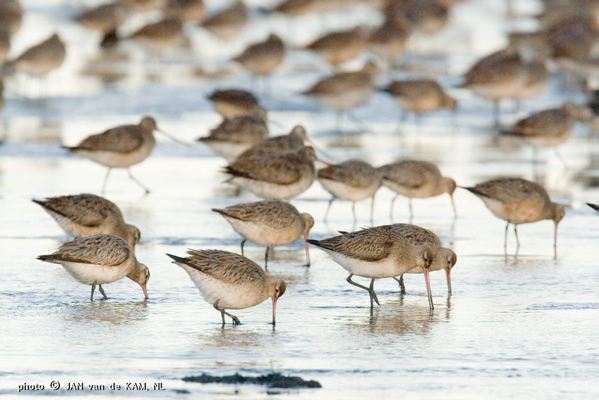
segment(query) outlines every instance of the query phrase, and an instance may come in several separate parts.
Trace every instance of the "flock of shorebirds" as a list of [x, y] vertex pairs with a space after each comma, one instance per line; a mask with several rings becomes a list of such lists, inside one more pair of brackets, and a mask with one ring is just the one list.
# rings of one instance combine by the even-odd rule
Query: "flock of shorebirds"
[[[404, 293], [403, 274], [423, 273], [431, 310], [433, 305], [428, 272], [444, 269], [451, 294], [451, 271], [458, 259], [454, 251], [443, 246], [437, 234], [413, 224], [398, 224], [370, 227], [320, 240], [308, 239], [315, 222], [311, 214], [299, 212], [288, 200], [305, 192], [317, 179], [331, 195], [326, 216], [335, 198], [354, 202], [373, 198], [382, 185], [401, 195], [411, 199], [450, 194], [454, 216], [458, 217], [452, 196], [458, 186], [452, 178], [445, 177], [433, 162], [407, 159], [377, 167], [355, 158], [336, 164], [320, 159], [302, 124], [295, 126], [288, 135], [269, 137], [267, 112], [253, 93], [237, 89], [215, 90], [209, 98], [224, 121], [199, 140], [229, 162], [222, 172], [228, 175], [228, 182], [265, 200], [212, 210], [221, 215], [242, 238], [241, 255], [221, 250], [189, 250], [186, 256], [166, 255], [188, 273], [206, 301], [221, 313], [223, 325], [228, 315], [236, 325], [240, 320], [226, 310], [248, 308], [271, 298], [274, 325], [277, 299], [286, 292], [284, 279], [266, 273], [269, 248], [304, 239], [307, 265], [310, 266], [309, 243], [321, 249], [348, 272], [347, 282], [369, 292], [371, 308], [379, 301], [373, 287], [376, 279], [395, 278]], [[265, 13], [282, 14], [290, 18], [364, 4], [379, 8], [385, 17], [380, 25], [330, 33], [304, 47], [320, 56], [338, 71], [316, 83], [302, 93], [341, 115], [365, 103], [378, 90], [389, 93], [404, 110], [420, 116], [443, 108], [455, 110], [458, 103], [434, 80], [396, 80], [378, 89], [375, 80], [381, 65], [390, 68], [414, 32], [433, 34], [447, 24], [455, 0], [382, 0], [376, 1], [286, 0]], [[599, 35], [595, 20], [599, 15], [599, 3], [595, 1], [546, 1], [541, 31], [511, 35], [509, 47], [478, 60], [465, 75], [461, 87], [495, 103], [495, 123], [500, 124], [499, 103], [502, 99], [530, 99], [545, 88], [550, 72], [547, 65], [581, 65], [594, 51]], [[91, 286], [91, 300], [96, 287], [106, 299], [102, 285], [127, 277], [140, 284], [146, 299], [149, 268], [136, 260], [135, 247], [141, 236], [137, 227], [127, 224], [119, 208], [106, 198], [89, 193], [36, 200], [74, 240], [64, 244], [53, 254], [39, 256], [39, 260], [60, 264], [76, 279]], [[85, 27], [103, 32], [102, 47], [111, 48], [121, 39], [131, 39], [157, 53], [181, 40], [183, 24], [198, 25], [224, 42], [239, 35], [249, 18], [247, 6], [240, 1], [207, 17], [202, 0], [124, 0], [110, 2], [82, 13], [78, 20]], [[554, 221], [554, 250], [557, 245], [558, 225], [566, 213], [564, 206], [553, 202], [541, 184], [515, 177], [501, 177], [464, 188], [479, 197], [495, 216], [507, 222], [503, 249], [507, 255], [508, 226], [512, 223], [517, 237], [517, 225], [544, 220]], [[67, 150], [109, 168], [101, 190], [104, 195], [111, 168], [128, 168], [147, 159], [155, 145], [154, 131], [160, 131], [154, 117], [145, 117], [136, 125], [123, 125], [92, 135]], [[595, 107], [569, 103], [528, 116], [504, 131], [536, 147], [556, 147], [571, 136], [576, 121], [593, 123]], [[65, 57], [65, 46], [57, 34], [13, 59], [5, 59], [11, 35], [19, 29], [20, 7], [17, 0], [3, 0], [0, 4], [0, 25], [8, 29], [0, 35], [0, 60], [10, 69], [40, 76], [60, 66]], [[272, 74], [284, 60], [286, 44], [277, 34], [270, 34], [263, 42], [252, 44], [232, 60], [257, 77]], [[124, 37], [119, 29], [130, 14], [161, 5], [164, 18]], [[246, 240], [266, 247], [264, 268], [243, 255]], [[343, 65], [368, 50], [379, 62], [367, 62], [357, 71], [342, 71]], [[368, 287], [352, 280], [354, 276], [370, 279]], [[130, 177], [149, 194], [149, 189], [129, 173]], [[317, 170], [314, 163], [321, 162], [326, 166]]]

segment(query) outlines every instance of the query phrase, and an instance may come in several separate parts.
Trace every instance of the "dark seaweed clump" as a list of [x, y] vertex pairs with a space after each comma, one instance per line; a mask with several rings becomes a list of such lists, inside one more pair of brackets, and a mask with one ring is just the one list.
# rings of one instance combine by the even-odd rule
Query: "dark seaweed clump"
[[312, 380], [308, 381], [296, 376], [284, 376], [279, 373], [272, 373], [255, 377], [243, 376], [237, 373], [233, 375], [223, 376], [212, 376], [203, 373], [201, 376], [191, 376], [182, 378], [182, 380], [187, 382], [204, 383], [202, 384], [211, 383], [240, 384], [255, 384], [266, 385], [270, 388], [321, 388], [322, 386], [319, 382]]

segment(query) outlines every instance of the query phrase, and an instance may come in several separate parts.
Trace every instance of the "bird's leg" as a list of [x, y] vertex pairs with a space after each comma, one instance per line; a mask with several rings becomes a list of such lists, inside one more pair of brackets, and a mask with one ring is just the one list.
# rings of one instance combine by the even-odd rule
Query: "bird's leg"
[[357, 218], [355, 210], [355, 202], [356, 201], [352, 202], [352, 210], [354, 224], [357, 220]]
[[346, 280], [347, 280], [347, 282], [353, 285], [361, 288], [369, 292], [370, 297], [372, 302], [373, 299], [377, 304], [377, 305], [381, 305], [380, 304], [376, 295], [373, 289], [374, 279], [372, 280], [370, 288], [357, 283], [352, 280], [351, 277], [355, 274], [350, 274]]
[[508, 221], [505, 229], [504, 244], [504, 253], [507, 257], [507, 240], [508, 230], [510, 222]]
[[371, 204], [370, 221], [371, 224], [373, 224], [374, 206], [375, 200], [375, 196], [373, 193]]
[[413, 216], [413, 215], [412, 198], [409, 198], [409, 205], [410, 217], [410, 221], [412, 220]]
[[373, 277], [371, 280], [371, 285], [370, 283], [369, 289], [371, 300], [371, 310], [373, 307], [373, 301], [374, 299], [379, 306], [380, 304], [376, 295], [373, 288], [375, 279]]
[[246, 239], [243, 239], [241, 243], [241, 255], [244, 256], [244, 245], [246, 241]]
[[450, 197], [453, 210], [454, 214], [454, 219], [457, 218], [457, 211], [454, 200], [452, 193], [451, 195], [450, 193]]
[[390, 212], [390, 220], [393, 221], [393, 215], [394, 205], [395, 201], [399, 195], [400, 194], [396, 194], [392, 199], [391, 203]]
[[108, 178], [112, 169], [112, 167], [108, 167], [107, 172], [105, 176], [101, 192], [103, 196], [105, 193], [105, 189], [107, 184]]
[[406, 290], [404, 282], [404, 276], [403, 274], [400, 276], [399, 283], [401, 290], [401, 294], [406, 294]]
[[328, 206], [325, 213], [324, 217], [324, 221], [326, 222], [329, 211], [335, 198], [334, 195], [329, 201]]
[[519, 249], [520, 245], [519, 239], [518, 236], [517, 228], [517, 224], [514, 224], [514, 231], [517, 243], [517, 249]]
[[218, 306], [219, 300], [217, 300], [213, 305], [215, 309], [221, 312], [223, 327], [225, 324], [224, 315], [226, 315], [233, 319], [233, 325], [239, 325], [240, 323], [239, 319], [235, 316], [227, 312], [223, 309]]
[[499, 117], [500, 111], [500, 101], [501, 100], [497, 99], [493, 101], [493, 109], [494, 121], [495, 127], [499, 127], [500, 125]]
[[95, 290], [96, 284], [92, 284], [91, 287], [91, 292], [90, 301], [94, 302], [93, 301], [93, 295]]
[[97, 285], [99, 286], [99, 290], [105, 300], [108, 299], [108, 298], [101, 285]]
[[266, 247], [265, 256], [265, 268], [266, 272], [268, 270], [267, 267], [268, 260], [269, 246]]
[[129, 168], [127, 168], [128, 174], [131, 180], [132, 180], [136, 183], [144, 190], [146, 194], [149, 194], [150, 192], [151, 191], [138, 180], [133, 176]]

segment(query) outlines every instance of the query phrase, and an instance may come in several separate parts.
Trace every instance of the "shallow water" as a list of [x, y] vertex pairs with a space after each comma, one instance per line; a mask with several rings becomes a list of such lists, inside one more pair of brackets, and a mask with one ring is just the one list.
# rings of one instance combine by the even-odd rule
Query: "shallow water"
[[[21, 385], [45, 385], [43, 390], [21, 390], [19, 396], [54, 395], [76, 397], [231, 398], [266, 398], [267, 389], [258, 386], [204, 385], [182, 382], [180, 378], [201, 373], [259, 375], [275, 371], [321, 382], [323, 389], [273, 390], [268, 398], [416, 398], [471, 399], [490, 398], [592, 399], [599, 396], [595, 381], [599, 375], [598, 291], [599, 279], [594, 251], [599, 235], [599, 218], [583, 202], [598, 202], [596, 143], [581, 126], [561, 151], [569, 164], [566, 169], [551, 151], [541, 152], [540, 179], [555, 200], [570, 206], [559, 228], [558, 257], [553, 257], [551, 220], [519, 227], [521, 246], [516, 257], [512, 230], [507, 257], [503, 253], [504, 222], [495, 218], [474, 195], [460, 189], [454, 194], [459, 216], [454, 221], [448, 196], [414, 202], [414, 223], [435, 231], [459, 256], [452, 274], [452, 296], [448, 296], [443, 272], [431, 274], [435, 309], [429, 312], [422, 276], [406, 276], [407, 295], [400, 296], [396, 282], [390, 279], [375, 282], [381, 306], [370, 310], [367, 293], [346, 283], [346, 272], [320, 250], [311, 247], [312, 267], [305, 268], [302, 242], [274, 249], [268, 271], [284, 277], [289, 288], [278, 304], [276, 329], [270, 323], [270, 302], [236, 313], [243, 325], [221, 327], [219, 314], [203, 300], [185, 272], [171, 263], [165, 253], [183, 255], [187, 248], [215, 248], [238, 252], [240, 238], [211, 208], [258, 200], [247, 192], [235, 198], [218, 170], [226, 164], [197, 142], [185, 147], [161, 138], [152, 156], [132, 172], [153, 191], [145, 197], [123, 171], [113, 171], [106, 195], [120, 206], [128, 222], [139, 226], [143, 238], [137, 249], [138, 258], [150, 267], [149, 300], [143, 302], [140, 288], [126, 279], [105, 286], [110, 300], [89, 302], [89, 287], [75, 282], [61, 266], [38, 262], [34, 257], [51, 252], [69, 238], [30, 198], [86, 192], [99, 193], [105, 170], [87, 160], [66, 154], [59, 145], [76, 143], [84, 137], [114, 125], [139, 121], [140, 114], [154, 115], [163, 129], [190, 143], [220, 120], [204, 97], [216, 87], [252, 87], [248, 75], [239, 74], [225, 80], [210, 81], [186, 74], [191, 59], [177, 55], [159, 70], [162, 79], [149, 81], [138, 76], [140, 63], [127, 63], [131, 74], [111, 84], [83, 74], [69, 75], [85, 62], [73, 56], [59, 75], [47, 83], [48, 96], [37, 99], [22, 98], [16, 81], [8, 81], [7, 105], [2, 115], [5, 141], [0, 147], [0, 242], [2, 246], [0, 293], [0, 396], [14, 396]], [[359, 157], [378, 165], [403, 157], [417, 157], [437, 162], [443, 172], [465, 186], [504, 174], [534, 179], [530, 149], [512, 140], [497, 137], [492, 128], [490, 104], [455, 90], [461, 102], [456, 128], [447, 112], [425, 117], [421, 129], [410, 119], [396, 132], [397, 107], [380, 92], [355, 113], [370, 130], [362, 133], [353, 121], [345, 121], [346, 135], [335, 134], [335, 115], [294, 94], [327, 72], [318, 60], [294, 50], [270, 83], [276, 90], [260, 97], [276, 123], [271, 129], [276, 135], [301, 122], [331, 161]], [[502, 44], [504, 4], [472, 0], [456, 7], [451, 26], [434, 38], [421, 38], [410, 62], [449, 74], [440, 79], [450, 86], [473, 60]], [[23, 1], [30, 11], [13, 52], [34, 42], [55, 27], [72, 38], [68, 41], [76, 53], [91, 57], [83, 44], [86, 33], [66, 19], [78, 9], [73, 3]], [[369, 202], [357, 204], [358, 222], [351, 221], [351, 203], [335, 201], [326, 224], [322, 219], [330, 196], [317, 183], [292, 202], [300, 211], [311, 213], [317, 221], [310, 237], [320, 239], [369, 224]], [[505, 111], [502, 117], [506, 124], [532, 111], [583, 98], [579, 93], [565, 89], [557, 76], [546, 91], [519, 112]], [[377, 196], [373, 225], [388, 224], [391, 192], [383, 188]], [[356, 11], [323, 21], [337, 27], [372, 17], [369, 13]], [[286, 21], [277, 18], [268, 24], [251, 25], [248, 42], [267, 28], [283, 29]], [[409, 222], [407, 200], [397, 199], [394, 222]], [[247, 243], [245, 255], [263, 264], [264, 248]], [[522, 1], [517, 9], [529, 14], [539, 9], [535, 1]], [[218, 44], [196, 31], [195, 41], [216, 48]], [[395, 71], [379, 77], [381, 83], [406, 74]], [[524, 28], [532, 23], [524, 16], [510, 23]], [[210, 67], [219, 59], [200, 58], [196, 63]], [[148, 390], [127, 390], [127, 384], [147, 384]], [[67, 390], [70, 384], [83, 383], [84, 391]], [[307, 19], [309, 26], [320, 27], [321, 20]], [[34, 92], [38, 83], [24, 80]], [[50, 389], [51, 382], [60, 382], [59, 390]], [[105, 385], [94, 391], [87, 385]]]

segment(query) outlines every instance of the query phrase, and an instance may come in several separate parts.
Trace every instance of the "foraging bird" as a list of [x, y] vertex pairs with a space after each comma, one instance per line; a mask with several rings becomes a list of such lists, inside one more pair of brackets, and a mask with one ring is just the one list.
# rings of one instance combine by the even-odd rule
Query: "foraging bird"
[[124, 238], [113, 235], [101, 234], [79, 238], [61, 245], [58, 250], [49, 255], [42, 255], [36, 258], [43, 261], [62, 265], [76, 280], [92, 286], [90, 300], [93, 301], [94, 291], [97, 285], [103, 297], [108, 299], [102, 287], [103, 284], [114, 282], [126, 276], [141, 286], [146, 300], [148, 296], [146, 286], [150, 276], [150, 272], [146, 265], [138, 262], [135, 256], [134, 251]]
[[[371, 308], [373, 307], [373, 301], [380, 305], [373, 288], [375, 279], [382, 278], [392, 278], [403, 274], [415, 268], [422, 268], [427, 288], [430, 309], [434, 308], [433, 304], [428, 271], [433, 259], [433, 252], [428, 246], [414, 246], [404, 237], [387, 228], [375, 227], [320, 240], [308, 240], [308, 242], [319, 247], [330, 255], [334, 260], [350, 273], [347, 279], [348, 283], [361, 288], [369, 292]], [[371, 282], [369, 288], [355, 282], [351, 279], [355, 275], [370, 278]]]
[[518, 224], [530, 223], [547, 219], [554, 220], [554, 254], [557, 255], [557, 232], [558, 225], [565, 215], [565, 210], [564, 206], [551, 201], [545, 189], [539, 184], [520, 178], [509, 178], [505, 177], [490, 180], [471, 187], [463, 187], [479, 197], [493, 214], [500, 219], [507, 221], [505, 232], [504, 247], [505, 254], [507, 254], [507, 236], [509, 224], [513, 224], [518, 247], [520, 246], [517, 231]]
[[435, 111], [441, 108], [447, 108], [454, 111], [458, 105], [456, 99], [446, 94], [442, 88], [436, 81], [430, 80], [408, 80], [400, 81], [394, 80], [386, 87], [383, 90], [391, 95], [403, 109], [415, 113], [418, 120], [421, 114]]
[[267, 75], [274, 71], [282, 62], [285, 54], [285, 47], [280, 37], [274, 34], [270, 34], [267, 40], [249, 46], [239, 55], [232, 59], [237, 62], [254, 75]]
[[230, 162], [234, 160], [241, 154], [262, 140], [266, 139], [269, 133], [268, 126], [266, 123], [266, 111], [258, 106], [252, 113], [245, 115], [230, 118], [226, 118], [216, 127], [210, 130], [209, 136], [198, 138], [197, 140], [206, 144], [213, 150]]
[[109, 129], [101, 133], [89, 136], [77, 145], [72, 147], [64, 147], [74, 153], [83, 156], [108, 168], [102, 188], [102, 193], [104, 193], [107, 181], [112, 168], [126, 168], [130, 178], [148, 193], [149, 189], [136, 179], [128, 168], [143, 161], [149, 156], [153, 149], [156, 142], [153, 131], [158, 131], [169, 137], [171, 136], [158, 128], [155, 120], [150, 117], [144, 117], [138, 125], [124, 125]]
[[372, 198], [370, 220], [373, 221], [374, 200], [377, 190], [381, 187], [383, 175], [380, 171], [364, 161], [352, 159], [336, 165], [330, 165], [318, 171], [317, 175], [320, 182], [324, 189], [328, 191], [332, 196], [325, 213], [325, 221], [331, 207], [333, 200], [337, 198], [352, 201], [352, 210], [354, 221], [356, 221], [355, 202], [368, 198]]
[[325, 78], [317, 82], [303, 94], [321, 103], [326, 107], [331, 109], [337, 111], [337, 124], [339, 124], [342, 111], [351, 110], [361, 105], [370, 99], [375, 89], [375, 73], [377, 69], [376, 65], [371, 62], [367, 62], [362, 69], [358, 71], [338, 73]]
[[168, 49], [179, 45], [184, 42], [183, 24], [178, 18], [167, 18], [157, 22], [144, 26], [129, 36], [129, 38], [144, 47], [155, 53], [160, 53]]
[[393, 218], [393, 209], [394, 203], [399, 194], [409, 198], [410, 219], [413, 217], [412, 202], [412, 198], [425, 198], [434, 197], [444, 193], [448, 193], [450, 197], [455, 217], [457, 214], [453, 198], [456, 185], [455, 181], [451, 178], [443, 177], [440, 171], [436, 165], [430, 162], [417, 160], [404, 160], [378, 167], [383, 175], [383, 185], [397, 193], [392, 199], [391, 204], [390, 217]]
[[247, 240], [262, 245], [266, 246], [265, 259], [265, 269], [267, 270], [268, 253], [271, 246], [283, 245], [294, 242], [303, 235], [304, 239], [306, 255], [306, 265], [310, 266], [308, 239], [309, 233], [314, 224], [314, 220], [309, 213], [300, 213], [294, 206], [287, 202], [279, 200], [271, 200], [233, 205], [222, 209], [211, 209], [221, 215], [230, 223], [234, 230], [243, 237], [241, 244], [241, 254], [244, 255], [244, 245]]
[[188, 250], [188, 257], [183, 257], [167, 254], [173, 261], [187, 272], [205, 300], [221, 313], [223, 327], [225, 323], [225, 315], [231, 317], [234, 325], [240, 324], [239, 319], [225, 310], [228, 309], [245, 309], [259, 304], [270, 297], [272, 301], [273, 326], [276, 322], [276, 301], [286, 292], [286, 284], [282, 278], [268, 274], [258, 265], [252, 261], [240, 255], [220, 250]]
[[241, 188], [247, 189], [262, 198], [279, 200], [292, 198], [306, 191], [312, 184], [316, 176], [314, 164], [316, 157], [313, 147], [305, 147], [295, 152], [280, 154], [268, 154], [260, 157], [247, 159], [240, 157], [226, 167], [225, 172], [231, 176], [227, 181]]
[[5, 67], [9, 69], [13, 68], [31, 75], [39, 77], [47, 75], [48, 73], [61, 66], [66, 56], [66, 51], [64, 43], [57, 34], [53, 34], [50, 38], [28, 49], [15, 59], [7, 63]]
[[34, 203], [39, 204], [59, 225], [66, 233], [77, 238], [82, 237], [103, 234], [110, 234], [118, 236], [126, 240], [133, 249], [141, 236], [139, 229], [133, 225], [126, 224], [120, 210], [116, 204], [100, 196], [85, 193], [83, 194], [52, 197], [41, 200], [32, 199]]
[[231, 40], [244, 28], [248, 21], [248, 13], [247, 8], [242, 1], [238, 1], [231, 7], [220, 11], [210, 16], [198, 24], [213, 35], [223, 40]]
[[215, 108], [218, 113], [225, 118], [233, 118], [239, 116], [247, 115], [253, 112], [260, 107], [258, 99], [250, 92], [238, 89], [227, 89], [223, 90], [216, 90], [207, 98], [213, 102]]
[[[406, 238], [413, 246], [427, 246], [433, 251], [433, 258], [428, 270], [430, 272], [445, 269], [447, 283], [448, 293], [451, 294], [451, 271], [457, 261], [457, 256], [454, 251], [448, 248], [442, 247], [441, 241], [435, 233], [427, 229], [415, 225], [398, 223], [386, 226], [392, 231]], [[402, 294], [406, 293], [405, 287], [402, 274], [398, 281], [400, 285]], [[405, 273], [425, 273], [422, 268], [416, 267]]]
[[349, 30], [338, 31], [327, 34], [317, 39], [304, 48], [313, 51], [330, 64], [334, 66], [338, 66], [359, 56], [365, 46], [367, 37], [367, 30], [362, 26], [358, 26]]
[[251, 160], [268, 155], [289, 153], [299, 151], [305, 147], [305, 142], [309, 142], [305, 128], [300, 125], [298, 125], [293, 128], [289, 134], [276, 136], [264, 139], [258, 142], [253, 146], [236, 157], [240, 160]]

